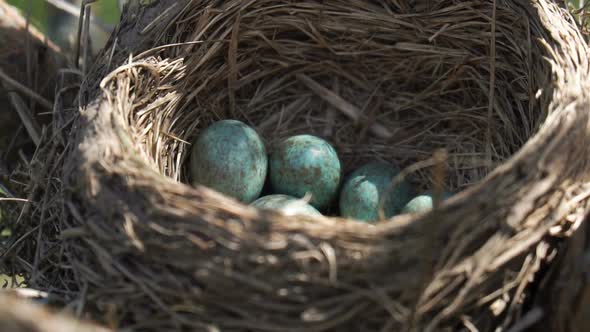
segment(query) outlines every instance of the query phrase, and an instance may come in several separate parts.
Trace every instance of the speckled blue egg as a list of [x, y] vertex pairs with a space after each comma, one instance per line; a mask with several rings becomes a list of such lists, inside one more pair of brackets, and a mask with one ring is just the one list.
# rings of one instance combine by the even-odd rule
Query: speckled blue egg
[[399, 169], [387, 163], [381, 162], [372, 162], [357, 169], [348, 176], [343, 185], [340, 196], [339, 206], [340, 212], [343, 217], [354, 219], [371, 223], [379, 220], [380, 201], [383, 200], [383, 212], [385, 217], [389, 218], [399, 213], [404, 206], [412, 198], [412, 191], [410, 186], [407, 182], [402, 181], [390, 188], [393, 180], [399, 173]]
[[255, 130], [240, 121], [232, 120], [225, 120], [214, 123], [204, 130], [195, 141], [191, 153], [191, 170], [193, 184], [207, 186], [217, 191], [246, 203], [254, 201], [261, 193], [267, 174], [268, 162], [266, 150], [262, 140]]
[[270, 156], [270, 179], [271, 187], [274, 193], [290, 195], [297, 198], [301, 198], [308, 193], [311, 194], [310, 204], [321, 210], [326, 208], [336, 197], [341, 178], [341, 165], [337, 153], [331, 145], [323, 139], [309, 135], [297, 135], [281, 141]]
[[253, 202], [251, 205], [252, 206], [262, 209], [270, 209], [279, 211], [284, 214], [289, 216], [296, 215], [318, 216], [322, 214], [315, 208], [304, 201], [287, 195], [276, 194], [262, 197]]
[[[433, 195], [430, 193], [426, 193], [415, 197], [408, 202], [403, 209], [401, 213], [405, 214], [407, 213], [411, 214], [420, 213], [424, 213], [429, 211], [433, 209], [434, 203]], [[449, 198], [452, 194], [445, 191], [442, 195], [442, 200]]]

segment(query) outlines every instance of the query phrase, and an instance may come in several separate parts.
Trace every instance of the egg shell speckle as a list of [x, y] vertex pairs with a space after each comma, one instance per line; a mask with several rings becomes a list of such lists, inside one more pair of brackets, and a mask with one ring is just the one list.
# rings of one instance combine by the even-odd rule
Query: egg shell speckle
[[310, 204], [321, 210], [326, 208], [336, 197], [341, 178], [341, 165], [337, 153], [331, 145], [323, 139], [309, 135], [297, 135], [280, 142], [270, 157], [270, 180], [273, 193], [284, 194], [298, 198], [302, 198], [308, 193], [312, 194]]
[[380, 202], [383, 196], [387, 194], [383, 202], [383, 212], [385, 217], [389, 218], [399, 213], [404, 206], [412, 198], [412, 191], [410, 186], [407, 182], [403, 181], [390, 188], [393, 180], [399, 173], [399, 169], [387, 163], [381, 162], [372, 162], [361, 167], [350, 174], [345, 181], [341, 191], [339, 206], [341, 215], [345, 217], [367, 222], [374, 222], [379, 220], [379, 214]]
[[270, 209], [279, 211], [286, 215], [299, 215], [318, 216], [322, 214], [312, 206], [308, 204], [304, 201], [287, 195], [276, 194], [262, 197], [250, 204], [253, 206], [262, 209]]
[[267, 173], [268, 163], [267, 154], [262, 140], [255, 130], [240, 121], [232, 120], [224, 120], [215, 123], [208, 127], [198, 136], [192, 148], [191, 159], [191, 169], [193, 185], [203, 185], [244, 202], [249, 203], [258, 198], [263, 188]]

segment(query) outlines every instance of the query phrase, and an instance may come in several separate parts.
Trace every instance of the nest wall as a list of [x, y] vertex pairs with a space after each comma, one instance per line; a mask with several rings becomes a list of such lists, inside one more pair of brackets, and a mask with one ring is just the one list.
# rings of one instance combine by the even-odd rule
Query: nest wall
[[[50, 142], [41, 152], [63, 169], [55, 194], [42, 209], [31, 209], [30, 224], [36, 214], [50, 216], [43, 226], [45, 241], [33, 277], [42, 287], [65, 293], [72, 300], [82, 301], [87, 312], [135, 330], [379, 331], [492, 330], [513, 326], [535, 302], [535, 291], [543, 269], [555, 256], [557, 239], [566, 238], [585, 217], [588, 200], [588, 61], [587, 47], [569, 14], [551, 1], [419, 1], [415, 2], [330, 0], [305, 2], [265, 1], [160, 1], [134, 12], [130, 7], [81, 92], [83, 107], [74, 115], [71, 140], [62, 153], [61, 139]], [[257, 128], [270, 148], [275, 140], [303, 132], [325, 137], [335, 145], [347, 171], [368, 160], [383, 159], [410, 168], [409, 177], [425, 190], [437, 182], [459, 193], [431, 213], [418, 216], [400, 216], [373, 226], [337, 218], [289, 217], [248, 207], [206, 188], [187, 186], [186, 162], [191, 140], [208, 124], [224, 118], [237, 118]], [[435, 159], [437, 167], [417, 167], [440, 149], [445, 149], [447, 157]], [[40, 244], [24, 244], [18, 252], [24, 256], [38, 253]]]

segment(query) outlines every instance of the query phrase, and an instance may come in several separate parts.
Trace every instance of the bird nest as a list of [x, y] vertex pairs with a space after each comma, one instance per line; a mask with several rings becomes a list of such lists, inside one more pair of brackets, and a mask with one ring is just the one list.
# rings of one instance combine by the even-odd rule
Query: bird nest
[[[54, 128], [69, 126], [69, 137], [58, 131], [39, 153], [51, 166], [38, 167], [44, 172], [39, 185], [47, 190], [40, 204], [26, 210], [22, 218], [32, 229], [43, 215], [39, 241], [23, 241], [15, 252], [35, 263], [28, 273], [41, 287], [63, 293], [65, 298], [112, 325], [146, 331], [180, 330], [309, 331], [414, 331], [463, 330], [493, 331], [539, 320], [535, 295], [561, 241], [579, 225], [587, 208], [590, 134], [588, 127], [588, 53], [583, 38], [567, 11], [550, 1], [400, 1], [334, 0], [297, 2], [272, 0], [252, 1], [159, 1], [128, 8], [120, 25], [82, 88], [80, 109]], [[439, 188], [460, 192], [427, 214], [399, 216], [370, 225], [336, 217], [294, 217], [248, 207], [205, 187], [191, 187], [187, 163], [192, 141], [201, 130], [216, 121], [229, 118], [244, 121], [259, 132], [271, 150], [275, 140], [302, 133], [323, 137], [334, 145], [347, 172], [367, 161], [382, 160], [401, 166], [403, 175], [421, 189]]]

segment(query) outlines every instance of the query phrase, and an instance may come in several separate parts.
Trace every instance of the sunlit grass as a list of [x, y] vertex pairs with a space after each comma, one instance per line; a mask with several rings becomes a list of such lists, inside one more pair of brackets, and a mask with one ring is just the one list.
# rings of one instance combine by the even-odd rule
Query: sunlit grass
[[26, 287], [25, 280], [23, 276], [17, 275], [13, 281], [13, 277], [5, 274], [0, 274], [0, 286], [2, 286], [6, 285], [7, 288], [11, 288], [13, 286], [13, 282], [21, 287]]
[[590, 21], [588, 15], [590, 8], [590, 0], [569, 0], [569, 6], [572, 13], [578, 22], [583, 28], [585, 34], [587, 34], [590, 29]]
[[[49, 17], [45, 1], [41, 0], [30, 1], [32, 4], [30, 22], [40, 30], [44, 32], [47, 30], [49, 22]], [[25, 13], [28, 11], [29, 0], [7, 0], [7, 4], [8, 3], [18, 8]]]
[[[42, 0], [7, 0], [8, 3], [20, 9], [24, 13], [28, 12], [29, 4], [31, 2], [31, 22], [40, 30], [46, 34], [50, 25], [51, 15], [57, 12], [50, 4]], [[114, 24], [118, 22], [120, 15], [117, 0], [101, 0], [92, 5], [94, 15], [96, 15], [103, 21], [107, 23]]]
[[105, 22], [110, 24], [114, 24], [118, 23], [120, 17], [120, 13], [118, 5], [116, 0], [107, 1], [103, 1], [98, 2], [96, 8], [96, 15], [101, 18]]

